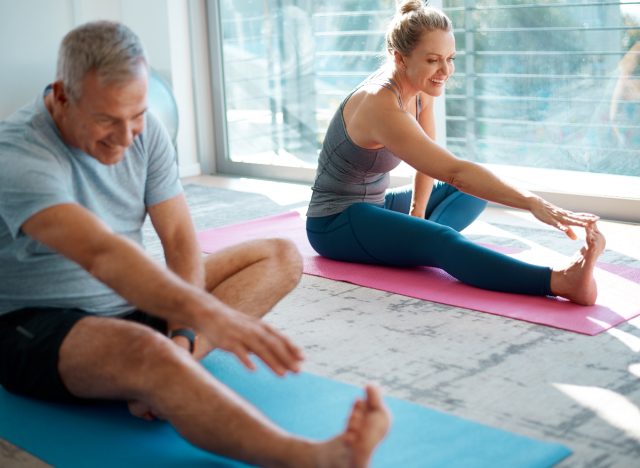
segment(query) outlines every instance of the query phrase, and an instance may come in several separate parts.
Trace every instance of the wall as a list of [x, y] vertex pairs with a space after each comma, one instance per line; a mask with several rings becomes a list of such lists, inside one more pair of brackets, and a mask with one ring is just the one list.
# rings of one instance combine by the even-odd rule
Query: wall
[[9, 0], [0, 0], [0, 90], [0, 120], [32, 99], [54, 78], [57, 50], [62, 37], [75, 26], [91, 20], [104, 19], [120, 21], [128, 25], [139, 35], [145, 46], [151, 66], [161, 74], [172, 85], [178, 104], [180, 126], [177, 143], [181, 176], [196, 175], [200, 173], [191, 71], [188, 0]]

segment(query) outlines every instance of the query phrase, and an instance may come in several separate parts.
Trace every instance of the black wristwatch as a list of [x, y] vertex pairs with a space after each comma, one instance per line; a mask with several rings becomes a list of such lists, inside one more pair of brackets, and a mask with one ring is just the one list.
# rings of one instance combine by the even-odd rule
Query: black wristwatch
[[186, 338], [189, 342], [189, 351], [192, 355], [195, 349], [196, 335], [193, 330], [185, 328], [179, 328], [169, 331], [169, 338], [172, 338], [176, 336], [181, 336]]

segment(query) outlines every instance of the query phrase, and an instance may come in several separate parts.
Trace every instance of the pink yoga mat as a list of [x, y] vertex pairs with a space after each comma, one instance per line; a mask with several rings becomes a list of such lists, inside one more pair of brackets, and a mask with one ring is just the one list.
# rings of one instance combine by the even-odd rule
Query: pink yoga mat
[[289, 212], [284, 214], [258, 219], [247, 222], [200, 232], [198, 238], [203, 252], [212, 253], [240, 242], [259, 238], [280, 237], [291, 239], [298, 247], [304, 258], [304, 273], [346, 282], [412, 297], [480, 311], [590, 335], [594, 335], [626, 321], [640, 314], [640, 270], [620, 265], [600, 264], [595, 273], [599, 289], [598, 304], [589, 307], [579, 306], [562, 299], [521, 295], [488, 291], [463, 284], [440, 269], [427, 267], [411, 268], [398, 268], [333, 261], [317, 255], [307, 240], [303, 218], [296, 212]]

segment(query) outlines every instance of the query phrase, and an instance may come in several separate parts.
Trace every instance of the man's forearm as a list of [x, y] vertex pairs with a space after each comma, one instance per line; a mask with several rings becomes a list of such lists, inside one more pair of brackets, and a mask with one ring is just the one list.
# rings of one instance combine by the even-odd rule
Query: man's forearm
[[113, 233], [109, 240], [92, 259], [91, 264], [85, 266], [92, 275], [112, 288], [134, 306], [165, 319], [171, 323], [179, 323], [196, 328], [201, 316], [201, 311], [208, 308], [225, 307], [222, 303], [216, 300], [199, 285], [191, 284], [172, 271], [159, 265], [148, 257], [140, 247], [127, 239]]
[[153, 225], [162, 243], [166, 263], [169, 269], [189, 283], [201, 288], [205, 288], [205, 276], [202, 256], [189, 210], [185, 197], [181, 195], [148, 207], [148, 212]]
[[171, 248], [165, 249], [165, 260], [168, 268], [185, 281], [201, 289], [205, 289], [205, 278], [204, 265], [201, 254], [197, 246], [193, 246], [185, 247], [183, 243], [183, 247]]
[[[164, 250], [165, 258], [168, 268], [185, 281], [190, 284], [202, 290], [205, 288], [205, 277], [204, 266], [198, 245], [195, 239], [179, 239], [172, 243], [175, 245], [165, 246]], [[196, 344], [195, 333], [191, 327], [187, 327], [182, 320], [178, 321], [168, 321], [169, 336], [172, 336], [173, 341], [193, 353], [196, 348]], [[181, 330], [187, 328], [191, 330]]]

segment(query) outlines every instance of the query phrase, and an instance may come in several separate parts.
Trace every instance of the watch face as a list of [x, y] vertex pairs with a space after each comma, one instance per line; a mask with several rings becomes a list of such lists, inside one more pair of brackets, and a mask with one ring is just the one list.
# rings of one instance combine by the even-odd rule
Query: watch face
[[176, 336], [181, 336], [186, 338], [189, 342], [189, 349], [190, 353], [193, 353], [195, 347], [196, 335], [192, 330], [183, 328], [179, 328], [181, 329], [176, 329], [169, 332], [169, 337], [172, 338]]

